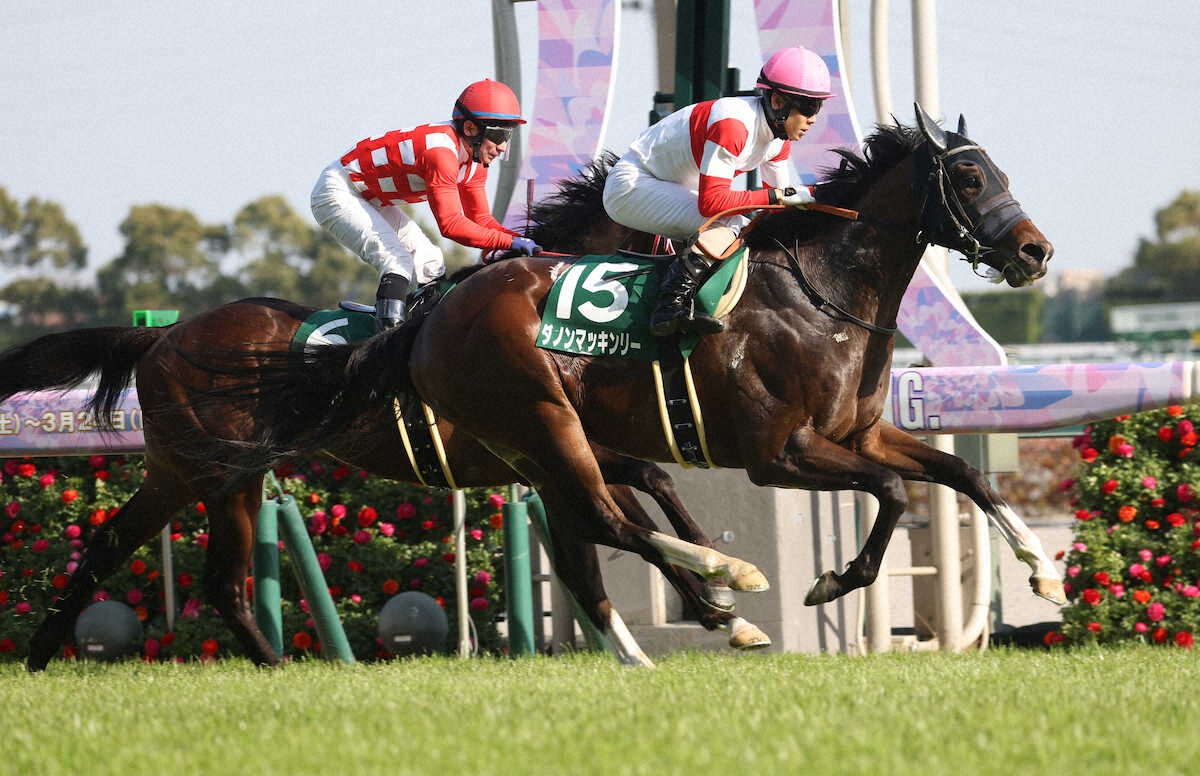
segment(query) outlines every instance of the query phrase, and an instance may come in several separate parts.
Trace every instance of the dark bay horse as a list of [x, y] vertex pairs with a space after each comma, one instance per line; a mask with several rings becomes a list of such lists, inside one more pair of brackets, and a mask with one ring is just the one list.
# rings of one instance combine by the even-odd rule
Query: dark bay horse
[[[880, 127], [865, 143], [863, 156], [841, 151], [842, 164], [816, 187], [817, 202], [859, 211], [855, 221], [792, 209], [770, 214], [744, 236], [750, 253], [745, 292], [722, 333], [703, 338], [689, 359], [713, 463], [725, 468], [742, 468], [756, 485], [823, 490], [859, 489], [877, 497], [880, 513], [859, 555], [842, 572], [828, 571], [813, 581], [805, 603], [822, 604], [873, 582], [894, 527], [907, 506], [904, 480], [940, 483], [967, 495], [985, 512], [1031, 569], [1034, 593], [1063, 603], [1061, 579], [1039, 542], [978, 470], [883, 421], [897, 311], [927, 244], [953, 249], [1017, 288], [1044, 276], [1053, 248], [1009, 192], [1007, 177], [959, 123], [957, 132], [944, 131], [918, 108], [918, 127]], [[649, 363], [561, 354], [534, 346], [550, 286], [569, 265], [552, 257], [502, 261], [467, 278], [431, 315], [409, 346], [409, 378], [440, 414], [482, 442], [535, 486], [564, 533], [602, 542], [601, 532], [682, 566], [700, 570], [707, 562], [703, 549], [657, 535], [624, 519], [607, 490], [588, 440], [637, 459], [669, 461], [673, 458], [661, 430]], [[609, 220], [598, 206], [551, 214], [578, 230]], [[599, 571], [577, 550], [575, 561], [563, 564], [581, 590]], [[597, 602], [591, 616], [603, 623], [605, 602]], [[533, 232], [542, 245], [555, 246], [555, 239]], [[368, 356], [359, 369], [373, 370]]]
[[[179, 509], [196, 500], [205, 502], [210, 536], [206, 552], [204, 591], [253, 661], [275, 665], [276, 657], [250, 616], [245, 586], [264, 474], [271, 464], [259, 451], [280, 452], [280, 442], [308, 423], [304, 414], [293, 411], [292, 392], [262, 390], [255, 382], [257, 368], [212, 371], [196, 360], [218, 361], [228, 353], [255, 364], [268, 360], [294, 391], [307, 392], [308, 384], [299, 376], [292, 380], [288, 352], [292, 336], [314, 309], [279, 300], [253, 299], [230, 304], [167, 328], [105, 327], [50, 334], [0, 354], [0, 402], [17, 392], [68, 388], [91, 374], [100, 377], [92, 402], [99, 418], [106, 418], [135, 371], [140, 405], [143, 410], [147, 476], [139, 491], [90, 540], [84, 559], [32, 640], [28, 664], [32, 671], [43, 668], [73, 631], [75, 620], [101, 582], [122, 565], [133, 551], [153, 538]], [[400, 439], [391, 400], [379, 396], [339, 419], [340, 433], [310, 446], [358, 468], [398, 481], [419, 482]], [[649, 493], [681, 535], [712, 546], [676, 495], [670, 477], [659, 467], [596, 448], [593, 452], [609, 484], [608, 493], [627, 516], [648, 529], [656, 528], [633, 494], [630, 487]], [[683, 598], [686, 610], [707, 628], [729, 630], [731, 646], [748, 649], [769, 645], [770, 639], [756, 627], [731, 613], [731, 602], [710, 603], [720, 590], [687, 573], [660, 563], [665, 576]], [[522, 479], [501, 460], [444, 420], [437, 426], [457, 487], [505, 485]], [[644, 664], [648, 661], [621, 626], [616, 647], [623, 660]], [[750, 589], [759, 584], [748, 567], [736, 587]], [[193, 395], [209, 392], [213, 399], [194, 404]]]

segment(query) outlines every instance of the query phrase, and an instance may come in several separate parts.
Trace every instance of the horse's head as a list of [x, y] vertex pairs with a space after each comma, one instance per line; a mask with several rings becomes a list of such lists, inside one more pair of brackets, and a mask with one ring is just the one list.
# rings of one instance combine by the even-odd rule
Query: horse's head
[[960, 115], [957, 132], [943, 131], [917, 103], [917, 123], [925, 139], [926, 154], [917, 156], [918, 187], [925, 190], [920, 239], [962, 253], [977, 271], [980, 262], [995, 270], [991, 275], [997, 283], [1002, 279], [1014, 287], [1027, 285], [1044, 276], [1053, 251], [1051, 244], [1023, 211], [1008, 189], [1008, 178], [992, 161], [983, 148], [968, 138], [964, 119]]

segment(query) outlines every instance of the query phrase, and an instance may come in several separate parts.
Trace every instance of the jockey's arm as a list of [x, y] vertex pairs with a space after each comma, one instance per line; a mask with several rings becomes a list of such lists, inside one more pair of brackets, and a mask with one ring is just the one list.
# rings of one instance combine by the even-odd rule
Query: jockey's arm
[[457, 161], [453, 160], [453, 168], [449, 170], [435, 170], [426, 177], [428, 202], [438, 228], [443, 236], [460, 244], [485, 250], [506, 249], [511, 247], [514, 233], [504, 227], [491, 216], [487, 206], [484, 175], [460, 187], [455, 179], [457, 174]]

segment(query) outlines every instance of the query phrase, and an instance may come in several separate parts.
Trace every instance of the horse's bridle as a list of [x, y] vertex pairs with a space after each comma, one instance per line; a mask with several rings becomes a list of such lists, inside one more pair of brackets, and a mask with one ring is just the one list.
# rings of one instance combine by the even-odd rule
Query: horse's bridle
[[[983, 257], [998, 250], [994, 245], [1018, 223], [1028, 218], [1008, 189], [1002, 174], [987, 155], [985, 150], [960, 133], [944, 132], [946, 147], [940, 147], [931, 139], [927, 139], [923, 147], [929, 152], [918, 159], [915, 169], [917, 184], [922, 190], [921, 214], [917, 242], [936, 244], [962, 253], [971, 264], [976, 274]], [[963, 203], [950, 181], [948, 163], [959, 160], [955, 156], [974, 163], [981, 171], [983, 185], [980, 194], [969, 206]], [[998, 270], [1001, 277], [1013, 260]]]

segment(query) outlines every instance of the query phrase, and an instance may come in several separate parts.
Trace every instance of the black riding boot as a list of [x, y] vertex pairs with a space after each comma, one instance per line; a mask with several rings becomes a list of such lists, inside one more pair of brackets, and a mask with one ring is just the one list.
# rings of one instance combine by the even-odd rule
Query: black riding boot
[[655, 310], [651, 318], [651, 332], [656, 336], [666, 336], [677, 332], [707, 334], [719, 332], [724, 329], [724, 323], [717, 318], [702, 312], [697, 313], [694, 308], [694, 298], [697, 291], [719, 266], [718, 261], [710, 261], [692, 251], [687, 251], [672, 262], [660, 285]]
[[383, 331], [402, 324], [406, 318], [406, 310], [405, 301], [409, 288], [409, 281], [399, 274], [387, 273], [381, 279], [377, 291], [375, 304], [376, 326], [377, 331]]

